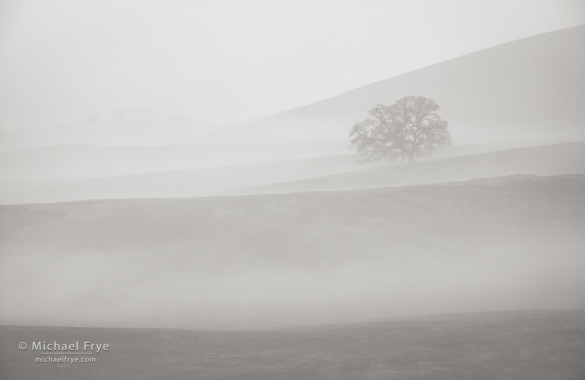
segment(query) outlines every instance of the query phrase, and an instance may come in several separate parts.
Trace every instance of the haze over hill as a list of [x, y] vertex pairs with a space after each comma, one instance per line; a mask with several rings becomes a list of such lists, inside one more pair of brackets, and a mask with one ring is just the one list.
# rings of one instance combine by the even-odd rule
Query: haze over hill
[[17, 149], [25, 147], [24, 146], [23, 142], [18, 139], [12, 135], [4, 131], [0, 130], [0, 151], [10, 150]]
[[377, 104], [391, 104], [403, 96], [416, 95], [430, 97], [440, 105], [443, 118], [447, 120], [456, 142], [475, 143], [516, 139], [545, 138], [555, 140], [585, 138], [585, 108], [582, 103], [585, 96], [585, 25], [526, 38], [490, 48], [365, 86], [325, 100], [280, 113], [204, 137], [202, 141], [219, 143], [244, 142], [306, 141], [346, 138], [350, 126], [367, 117], [367, 111]]
[[91, 199], [154, 198], [185, 197], [193, 197], [220, 194], [226, 191], [236, 190], [245, 187], [264, 185], [282, 181], [289, 181], [363, 169], [355, 155], [349, 154], [290, 160], [265, 162], [253, 164], [171, 171], [109, 177], [66, 179], [0, 179], [0, 204], [61, 202]]
[[295, 324], [356, 321], [411, 314], [509, 309], [558, 308], [584, 307], [585, 279], [582, 274], [585, 218], [585, 176], [540, 177], [522, 176], [457, 183], [374, 190], [184, 199], [110, 200], [0, 207], [0, 250], [0, 324], [88, 326], [209, 327], [260, 327]]
[[[69, 144], [81, 144], [115, 146], [133, 145], [138, 146], [191, 144], [199, 135], [208, 134], [210, 129], [195, 126], [189, 118], [181, 114], [171, 115], [157, 115], [149, 107], [139, 108], [118, 108], [107, 111], [94, 111], [76, 119], [41, 126], [21, 126], [13, 129], [15, 134], [38, 146]], [[69, 113], [76, 114], [74, 109]]]
[[85, 178], [127, 175], [166, 171], [196, 169], [248, 164], [278, 160], [310, 158], [326, 155], [350, 154], [346, 141], [323, 141], [312, 143], [245, 144], [237, 145], [123, 146], [63, 145], [39, 147], [9, 152], [0, 152], [0, 179], [32, 179]]
[[470, 180], [476, 178], [485, 178], [519, 174], [544, 175], [567, 174], [573, 173], [580, 174], [585, 174], [585, 142], [575, 142], [504, 150], [474, 155], [422, 161], [404, 165], [387, 165], [344, 173], [285, 183], [275, 184], [240, 190], [232, 194], [265, 194], [316, 191], [329, 191], [376, 188], [392, 186], [406, 186], [431, 183], [435, 183]]
[[[94, 199], [194, 197], [225, 194], [281, 193], [301, 191], [317, 191], [359, 189], [467, 180], [475, 178], [495, 177], [516, 174], [550, 175], [573, 173], [585, 174], [585, 143], [567, 143], [535, 147], [528, 147], [481, 154], [439, 159], [431, 159], [407, 165], [395, 165], [381, 164], [359, 165], [357, 155], [338, 155], [230, 166], [159, 172], [132, 175], [89, 178], [74, 178], [0, 179], [0, 204], [59, 202]], [[40, 170], [44, 161], [37, 161]], [[48, 175], [50, 170], [46, 170], [40, 175]], [[120, 165], [113, 169], [123, 169]]]

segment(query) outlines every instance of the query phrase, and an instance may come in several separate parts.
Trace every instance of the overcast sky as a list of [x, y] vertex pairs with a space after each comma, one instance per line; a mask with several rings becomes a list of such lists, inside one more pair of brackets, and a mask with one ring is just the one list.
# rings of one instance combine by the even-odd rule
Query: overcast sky
[[20, 124], [30, 127], [43, 127], [84, 117], [95, 111], [109, 112], [119, 107], [151, 107], [157, 115], [185, 114], [199, 124], [217, 124], [248, 118], [305, 104], [421, 67], [512, 40], [549, 31], [585, 24], [585, 2], [578, 0], [444, 0], [372, 1], [364, 0], [306, 0], [112, 1], [57, 0], [53, 1], [0, 1], [0, 129], [11, 131]]

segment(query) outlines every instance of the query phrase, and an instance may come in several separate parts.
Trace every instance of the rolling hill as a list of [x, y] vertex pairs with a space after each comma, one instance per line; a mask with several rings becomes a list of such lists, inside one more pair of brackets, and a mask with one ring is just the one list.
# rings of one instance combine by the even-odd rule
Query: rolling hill
[[520, 174], [543, 175], [568, 174], [572, 173], [585, 174], [585, 142], [576, 142], [532, 147], [526, 147], [465, 156], [415, 162], [408, 165], [393, 165], [379, 166], [362, 170], [285, 183], [275, 184], [240, 190], [231, 194], [261, 194], [284, 193], [314, 191], [327, 191], [378, 188], [392, 186], [405, 186], [422, 184], [469, 180], [477, 178], [484, 178]]
[[585, 174], [585, 143], [567, 143], [536, 147], [527, 147], [473, 155], [465, 155], [466, 149], [454, 149], [445, 151], [443, 155], [458, 154], [464, 155], [440, 159], [430, 159], [407, 165], [385, 165], [381, 163], [360, 166], [355, 155], [339, 155], [221, 167], [96, 178], [9, 180], [0, 180], [0, 204], [62, 202], [91, 199], [194, 197], [233, 194], [262, 194], [304, 191], [321, 191], [359, 189], [457, 181], [517, 174], [549, 175], [575, 173]]
[[350, 127], [367, 116], [367, 111], [377, 104], [391, 104], [403, 96], [418, 95], [433, 98], [441, 107], [443, 117], [448, 121], [456, 143], [472, 143], [541, 137], [553, 140], [585, 138], [585, 108], [582, 103], [585, 96], [585, 25], [526, 38], [490, 48], [365, 86], [328, 99], [230, 128], [202, 139], [207, 142], [250, 142], [303, 141], [345, 139]]
[[323, 141], [312, 143], [290, 143], [268, 144], [155, 146], [107, 146], [75, 144], [46, 146], [7, 152], [0, 152], [0, 179], [45, 179], [68, 178], [85, 178], [128, 175], [164, 171], [183, 170], [231, 165], [241, 165], [267, 161], [308, 158], [326, 155], [345, 154], [349, 153], [346, 141]]
[[156, 172], [152, 173], [98, 178], [7, 180], [0, 180], [0, 204], [61, 202], [91, 199], [156, 198], [209, 196], [246, 187], [262, 185], [282, 181], [288, 181], [361, 169], [356, 156], [349, 154], [292, 160], [276, 161], [244, 165], [176, 171]]
[[569, 175], [548, 177], [517, 176], [453, 183], [370, 190], [183, 199], [106, 200], [48, 204], [0, 206], [0, 324], [82, 326], [222, 328], [350, 322], [404, 315], [491, 310], [585, 307], [582, 296], [585, 288], [583, 247], [585, 243], [585, 175]]

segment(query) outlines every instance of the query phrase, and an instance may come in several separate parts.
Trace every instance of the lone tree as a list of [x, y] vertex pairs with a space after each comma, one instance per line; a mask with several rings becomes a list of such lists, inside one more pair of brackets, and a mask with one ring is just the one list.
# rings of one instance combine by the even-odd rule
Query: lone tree
[[411, 162], [417, 157], [430, 154], [439, 147], [451, 144], [451, 136], [448, 130], [448, 123], [440, 118], [437, 113], [439, 107], [433, 100], [418, 96], [409, 96], [401, 99], [391, 106], [378, 105], [369, 111], [369, 117], [353, 126], [349, 133], [350, 141], [359, 154], [367, 161], [374, 161], [386, 158], [393, 161], [400, 161], [407, 160]]

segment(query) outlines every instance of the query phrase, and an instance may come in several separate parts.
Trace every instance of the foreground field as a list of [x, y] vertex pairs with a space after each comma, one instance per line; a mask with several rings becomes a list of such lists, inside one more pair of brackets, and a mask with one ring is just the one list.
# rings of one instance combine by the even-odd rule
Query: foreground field
[[[449, 380], [453, 379], [494, 380], [582, 380], [585, 376], [585, 311], [523, 311], [515, 312], [476, 313], [420, 317], [373, 323], [262, 331], [190, 331], [186, 330], [18, 327], [0, 327], [0, 378], [8, 380], [105, 379], [179, 379], [223, 380], [320, 379]], [[18, 350], [18, 343], [38, 340], [68, 342], [88, 340], [112, 345], [110, 351], [96, 354], [97, 362], [66, 365], [34, 363], [36, 353]]]

